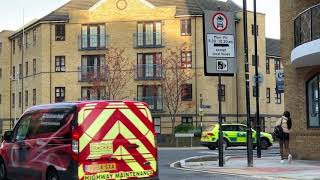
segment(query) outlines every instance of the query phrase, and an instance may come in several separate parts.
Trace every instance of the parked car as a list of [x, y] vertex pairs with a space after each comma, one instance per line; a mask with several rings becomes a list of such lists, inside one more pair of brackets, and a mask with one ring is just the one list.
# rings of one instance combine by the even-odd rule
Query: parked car
[[5, 132], [3, 141], [0, 150], [0, 179], [10, 178], [18, 180], [23, 179], [46, 180], [86, 180], [109, 179], [136, 179], [140, 178], [153, 179], [158, 179], [157, 157], [157, 148], [155, 142], [155, 132], [152, 117], [147, 105], [145, 103], [128, 101], [88, 101], [84, 102], [62, 103], [47, 105], [43, 105], [32, 107], [25, 112], [19, 120], [12, 131]]
[[[247, 126], [242, 124], [223, 124], [222, 127], [223, 135], [223, 139], [225, 147], [244, 146], [246, 146], [247, 138]], [[203, 133], [202, 131], [201, 143], [202, 145], [209, 148], [210, 150], [214, 150], [218, 147], [219, 131], [219, 124], [213, 124], [204, 129]], [[261, 133], [261, 141], [260, 139], [262, 149], [268, 149], [271, 145], [272, 147], [273, 140], [272, 135], [268, 133], [262, 132]], [[253, 143], [254, 149], [256, 146], [256, 131], [253, 130], [253, 134], [252, 135], [253, 139]]]

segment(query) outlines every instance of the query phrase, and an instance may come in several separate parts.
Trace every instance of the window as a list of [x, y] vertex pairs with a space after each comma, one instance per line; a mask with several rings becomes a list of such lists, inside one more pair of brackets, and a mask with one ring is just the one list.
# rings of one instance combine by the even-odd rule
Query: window
[[105, 57], [104, 55], [84, 55], [86, 56], [82, 56], [81, 65], [81, 81], [91, 81], [98, 77], [102, 80], [102, 76], [104, 71]]
[[192, 68], [192, 52], [190, 51], [185, 51], [181, 53], [181, 66], [184, 68]]
[[65, 41], [65, 24], [56, 24], [55, 27], [55, 40], [58, 41]]
[[181, 35], [184, 36], [190, 36], [191, 34], [191, 19], [183, 19], [180, 21], [181, 25]]
[[55, 59], [55, 71], [58, 72], [65, 72], [65, 56], [56, 56]]
[[155, 131], [157, 134], [161, 134], [161, 118], [159, 117], [154, 117], [153, 119], [154, 121]]
[[320, 79], [319, 75], [318, 75], [314, 77], [306, 83], [307, 87], [307, 101], [308, 127], [315, 128], [320, 128], [320, 118], [319, 109], [320, 105], [319, 96], [320, 90], [319, 92], [320, 86]]
[[161, 86], [153, 85], [142, 85], [137, 87], [138, 92], [137, 93], [138, 98], [137, 96], [138, 101], [142, 101], [147, 103], [152, 111], [159, 111], [163, 110], [163, 103], [162, 92], [162, 88]]
[[266, 74], [270, 74], [270, 59], [268, 58], [266, 58]]
[[29, 97], [28, 91], [25, 91], [25, 106], [28, 107], [28, 102], [29, 100], [28, 95]]
[[280, 70], [281, 68], [281, 62], [279, 58], [276, 58], [275, 61], [275, 73], [276, 71], [276, 70]]
[[28, 39], [29, 41], [29, 33], [25, 33], [25, 47], [28, 48], [29, 43]]
[[184, 101], [192, 101], [192, 84], [185, 84], [181, 86], [181, 100]]
[[236, 125], [223, 125], [222, 127], [222, 131], [238, 131], [239, 129], [240, 128]]
[[65, 100], [65, 87], [56, 87], [55, 90], [55, 102], [64, 102]]
[[0, 68], [0, 80], [2, 77], [2, 68]]
[[15, 93], [12, 93], [12, 108], [16, 107], [15, 106]]
[[22, 79], [23, 75], [22, 66], [22, 64], [19, 64], [19, 79]]
[[193, 118], [190, 116], [185, 116], [187, 117], [182, 117], [181, 121], [183, 125], [184, 124], [192, 124], [193, 122]]
[[36, 73], [36, 59], [33, 59], [33, 75], [37, 74]]
[[137, 79], [150, 80], [158, 79], [162, 78], [163, 69], [162, 62], [162, 54], [160, 53], [147, 53], [145, 54], [138, 54], [137, 76]]
[[0, 104], [2, 104], [2, 95], [0, 93]]
[[[254, 35], [254, 23], [253, 25], [252, 23], [251, 28], [252, 35]], [[256, 25], [257, 29], [257, 36], [259, 36], [259, 25]]]
[[33, 29], [33, 46], [36, 46], [37, 36], [37, 29]]
[[100, 100], [107, 99], [106, 96], [106, 91], [105, 87], [98, 87], [100, 88], [94, 87], [82, 87], [81, 90], [81, 100]]
[[28, 68], [29, 66], [28, 67], [28, 62], [25, 62], [25, 73], [27, 77], [29, 73], [28, 69], [29, 70]]
[[36, 105], [36, 89], [33, 89], [33, 105]]
[[28, 132], [29, 131], [29, 127], [31, 119], [31, 115], [26, 115], [22, 117], [19, 121], [15, 129], [14, 136], [15, 140], [20, 141], [25, 140]]
[[[225, 85], [223, 84], [221, 84], [221, 93], [220, 91], [221, 95], [221, 101], [225, 101]], [[217, 85], [218, 89], [217, 91], [218, 93], [217, 92], [218, 98], [219, 100], [219, 85]]]
[[137, 46], [140, 47], [148, 47], [161, 46], [162, 44], [162, 26], [161, 22], [139, 22], [138, 25], [137, 42]]
[[13, 66], [12, 72], [13, 80], [16, 80], [16, 73], [15, 66]]
[[82, 31], [82, 42], [81, 46], [83, 49], [87, 49], [94, 48], [94, 49], [99, 48], [106, 48], [106, 29], [105, 25], [83, 25], [82, 28], [81, 33]]
[[252, 86], [253, 93], [253, 97], [256, 97], [257, 95], [256, 86]]
[[266, 102], [269, 103], [271, 102], [270, 92], [270, 88], [267, 88], [266, 91]]
[[[252, 66], [255, 66], [256, 65], [255, 62], [255, 55], [252, 55]], [[257, 64], [259, 67], [259, 54], [257, 57], [257, 61], [258, 63]]]
[[22, 94], [23, 93], [19, 92], [19, 106], [17, 107], [22, 107]]
[[2, 52], [2, 50], [3, 46], [2, 48], [3, 44], [4, 43], [0, 42], [0, 55]]
[[16, 44], [15, 42], [17, 41], [13, 40], [12, 42], [12, 46], [13, 54], [15, 54], [15, 50]]
[[276, 101], [276, 104], [281, 104], [281, 94], [276, 93], [276, 99], [275, 97]]
[[22, 37], [21, 37], [19, 38], [18, 39], [18, 43], [19, 51], [21, 51], [22, 45]]

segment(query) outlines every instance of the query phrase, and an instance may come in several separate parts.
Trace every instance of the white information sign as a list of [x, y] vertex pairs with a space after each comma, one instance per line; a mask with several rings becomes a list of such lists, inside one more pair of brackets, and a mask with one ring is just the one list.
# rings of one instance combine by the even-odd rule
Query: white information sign
[[207, 43], [208, 57], [219, 58], [234, 58], [235, 56], [235, 48], [234, 35], [216, 34], [207, 34]]

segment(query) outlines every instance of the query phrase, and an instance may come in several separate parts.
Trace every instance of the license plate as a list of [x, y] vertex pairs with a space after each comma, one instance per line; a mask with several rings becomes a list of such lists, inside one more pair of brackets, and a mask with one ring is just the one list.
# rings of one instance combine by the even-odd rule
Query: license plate
[[98, 164], [86, 165], [85, 167], [85, 171], [91, 173], [96, 173], [103, 172], [112, 171], [116, 170], [116, 164], [114, 163], [109, 163], [105, 164]]

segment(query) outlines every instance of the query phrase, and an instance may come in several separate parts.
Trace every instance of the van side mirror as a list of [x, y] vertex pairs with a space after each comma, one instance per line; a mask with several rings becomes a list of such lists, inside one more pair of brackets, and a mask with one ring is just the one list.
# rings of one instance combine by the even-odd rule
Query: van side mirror
[[4, 141], [8, 142], [12, 141], [13, 135], [13, 131], [5, 131], [3, 138]]

